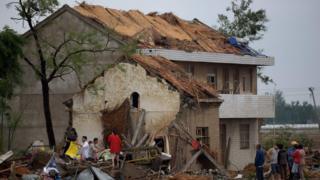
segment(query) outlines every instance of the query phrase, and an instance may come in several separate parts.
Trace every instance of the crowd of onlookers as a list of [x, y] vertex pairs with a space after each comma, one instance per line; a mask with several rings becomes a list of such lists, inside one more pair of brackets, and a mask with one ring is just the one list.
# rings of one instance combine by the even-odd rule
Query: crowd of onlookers
[[288, 179], [292, 180], [305, 179], [303, 171], [305, 164], [305, 156], [306, 154], [302, 144], [298, 144], [296, 141], [292, 141], [291, 146], [284, 150], [284, 144], [279, 144], [275, 145], [266, 152], [263, 149], [259, 143], [256, 147], [256, 155], [255, 159], [256, 173], [256, 179], [260, 180], [264, 180], [264, 174], [263, 169], [266, 160], [265, 155], [266, 155], [270, 161], [271, 167], [271, 175], [272, 179], [280, 179], [284, 180]]
[[75, 128], [69, 128], [66, 133], [66, 137], [65, 144], [63, 150], [62, 156], [72, 159], [76, 159], [84, 161], [90, 161], [95, 162], [101, 160], [106, 160], [111, 159], [113, 167], [119, 166], [119, 156], [121, 149], [121, 140], [118, 134], [116, 129], [113, 129], [109, 135], [105, 137], [106, 146], [103, 140], [99, 141], [98, 137], [92, 140], [88, 140], [87, 136], [82, 136], [82, 140], [81, 143], [78, 143], [78, 136]]

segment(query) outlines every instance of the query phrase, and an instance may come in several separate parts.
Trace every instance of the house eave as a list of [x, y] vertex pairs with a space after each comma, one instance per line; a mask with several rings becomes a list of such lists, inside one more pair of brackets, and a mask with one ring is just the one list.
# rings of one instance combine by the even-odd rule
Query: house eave
[[210, 63], [231, 64], [247, 65], [264, 66], [273, 66], [275, 62], [274, 57], [270, 57], [264, 56], [257, 57], [245, 55], [241, 55], [229, 54], [222, 53], [200, 52], [187, 52], [179, 50], [159, 49], [138, 49], [139, 53], [146, 55], [161, 56], [165, 58], [169, 59], [173, 61], [192, 62]]

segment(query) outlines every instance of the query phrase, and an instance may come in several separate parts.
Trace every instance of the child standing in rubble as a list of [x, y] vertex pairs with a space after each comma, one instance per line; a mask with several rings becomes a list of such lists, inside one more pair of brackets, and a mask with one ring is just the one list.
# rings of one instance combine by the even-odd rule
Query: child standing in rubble
[[116, 129], [112, 129], [112, 133], [108, 136], [107, 141], [109, 146], [112, 159], [112, 166], [114, 167], [118, 167], [119, 165], [119, 156], [121, 149], [121, 140], [118, 134]]

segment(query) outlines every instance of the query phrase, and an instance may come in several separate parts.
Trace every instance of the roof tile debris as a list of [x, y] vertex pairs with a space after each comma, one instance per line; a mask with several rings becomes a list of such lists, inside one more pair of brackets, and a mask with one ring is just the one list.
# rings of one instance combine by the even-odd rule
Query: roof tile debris
[[123, 37], [129, 39], [134, 39], [138, 40], [140, 48], [161, 48], [190, 51], [214, 52], [217, 53], [241, 54], [240, 50], [230, 44], [225, 36], [203, 23], [196, 19], [189, 21], [183, 20], [171, 13], [165, 13], [160, 15], [157, 13], [150, 13], [146, 15], [137, 10], [123, 11], [104, 7], [96, 5], [90, 5], [83, 3], [73, 8], [84, 16], [89, 18], [114, 31]]
[[215, 89], [211, 86], [205, 83], [200, 82], [189, 78], [185, 71], [178, 65], [162, 57], [158, 56], [144, 56], [135, 54], [131, 58], [131, 60], [135, 61], [151, 74], [154, 74], [166, 80], [167, 81], [178, 90], [185, 93], [190, 96], [196, 99], [209, 98], [215, 98], [219, 97]]

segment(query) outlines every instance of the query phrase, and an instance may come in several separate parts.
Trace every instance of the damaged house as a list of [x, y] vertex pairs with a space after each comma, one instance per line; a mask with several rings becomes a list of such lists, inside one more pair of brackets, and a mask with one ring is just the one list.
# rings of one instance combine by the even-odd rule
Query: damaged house
[[[257, 66], [270, 66], [274, 64], [274, 58], [262, 55], [253, 50], [235, 38], [228, 38], [196, 19], [189, 21], [183, 20], [171, 13], [158, 14], [152, 13], [146, 15], [137, 10], [123, 11], [83, 3], [73, 8], [66, 5], [38, 24], [36, 28], [41, 36], [52, 40], [51, 45], [63, 38], [66, 33], [78, 33], [95, 32], [95, 36], [102, 40], [110, 39], [110, 47], [118, 47], [133, 40], [137, 41], [138, 46], [137, 53], [130, 58], [118, 60], [121, 55], [108, 52], [87, 56], [85, 60], [91, 62], [94, 58], [98, 63], [87, 63], [80, 78], [85, 88], [79, 89], [77, 74], [70, 74], [63, 80], [54, 80], [50, 85], [51, 108], [54, 128], [57, 142], [62, 141], [66, 127], [71, 124], [77, 129], [79, 136], [86, 135], [91, 139], [96, 136], [102, 138], [103, 134], [115, 126], [134, 143], [139, 143], [139, 138], [151, 143], [154, 139], [163, 142], [163, 151], [172, 155], [176, 164], [184, 165], [191, 156], [190, 151], [179, 138], [180, 134], [172, 126], [173, 121], [208, 147], [220, 162], [224, 163], [227, 168], [235, 170], [240, 169], [254, 160], [255, 146], [259, 141], [259, 128], [264, 118], [270, 118], [274, 116], [274, 97], [257, 95]], [[24, 72], [29, 75], [22, 78], [27, 84], [18, 90], [18, 94], [12, 102], [14, 110], [22, 112], [23, 123], [17, 128], [15, 142], [17, 148], [27, 147], [32, 140], [39, 139], [46, 141], [46, 131], [41, 99], [41, 86], [39, 80], [35, 77], [27, 64], [23, 64]], [[23, 50], [32, 57], [35, 50], [33, 41], [30, 40]], [[104, 69], [102, 74], [94, 70], [100, 67], [105, 67], [111, 65]], [[24, 36], [31, 40], [30, 33], [26, 32]], [[105, 34], [106, 30], [114, 32], [110, 36]], [[137, 133], [136, 128], [142, 129]]]
[[[222, 101], [218, 98], [215, 90], [206, 84], [200, 83], [194, 80], [190, 80], [188, 76], [181, 67], [170, 61], [164, 58], [151, 56], [133, 55], [130, 59], [124, 62], [119, 62], [99, 76], [92, 82], [81, 92], [77, 94], [72, 98], [73, 103], [72, 112], [73, 120], [73, 125], [77, 130], [79, 134], [85, 134], [91, 139], [98, 137], [102, 138], [114, 128], [118, 129], [120, 134], [129, 139], [133, 146], [146, 142], [151, 145], [154, 141], [160, 142], [162, 151], [173, 156], [179, 169], [191, 158], [191, 146], [184, 142], [192, 139], [188, 138], [181, 142], [183, 136], [174, 131], [170, 131], [170, 127], [173, 122], [177, 123], [190, 133], [191, 137], [196, 137], [196, 131], [191, 131], [200, 127], [207, 127], [207, 131], [211, 133], [206, 136], [198, 138], [216, 154], [219, 152], [219, 119], [218, 115], [219, 107]], [[143, 138], [145, 135], [147, 139]]]

